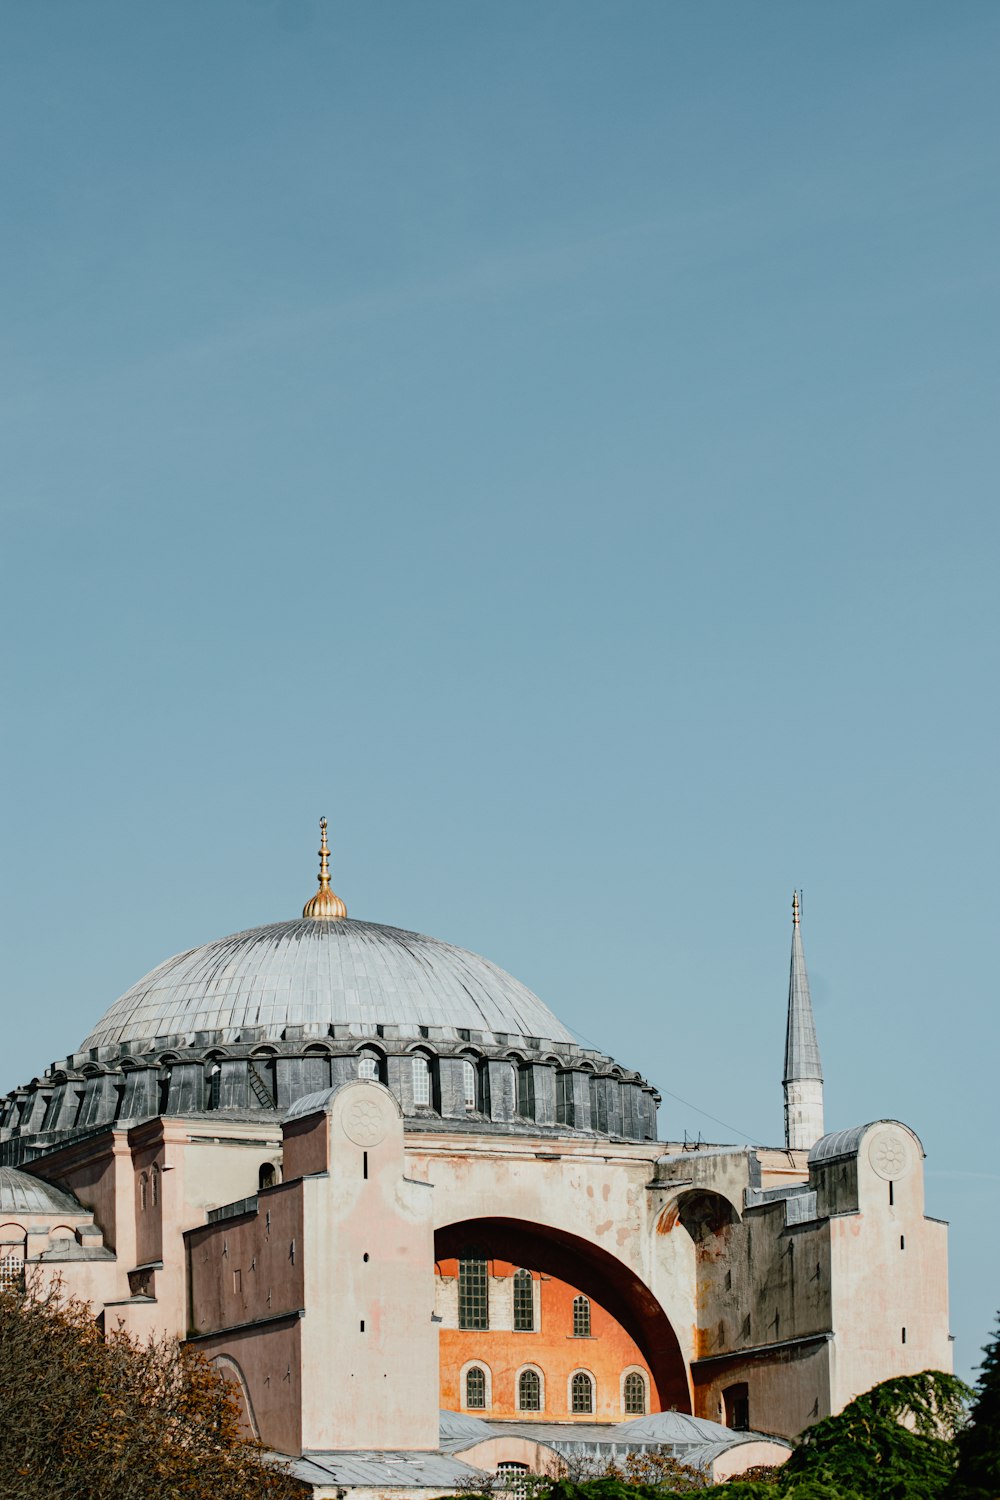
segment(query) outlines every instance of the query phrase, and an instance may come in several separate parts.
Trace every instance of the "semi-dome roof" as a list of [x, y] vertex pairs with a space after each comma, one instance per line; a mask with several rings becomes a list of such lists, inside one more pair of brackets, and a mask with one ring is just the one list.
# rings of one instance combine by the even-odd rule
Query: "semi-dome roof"
[[379, 1024], [399, 1027], [403, 1034], [419, 1035], [419, 1027], [438, 1027], [527, 1036], [559, 1043], [573, 1042], [573, 1037], [539, 998], [505, 971], [474, 953], [414, 932], [346, 918], [335, 920], [302, 919], [271, 924], [226, 937], [166, 960], [119, 998], [82, 1043], [80, 1051], [103, 1045], [206, 1032], [228, 1033], [231, 1041], [245, 1027], [263, 1027], [268, 1035], [279, 1036], [286, 1026], [346, 1025], [371, 1030]]
[[76, 1198], [46, 1182], [11, 1166], [0, 1166], [0, 1212], [17, 1214], [80, 1213], [84, 1211]]

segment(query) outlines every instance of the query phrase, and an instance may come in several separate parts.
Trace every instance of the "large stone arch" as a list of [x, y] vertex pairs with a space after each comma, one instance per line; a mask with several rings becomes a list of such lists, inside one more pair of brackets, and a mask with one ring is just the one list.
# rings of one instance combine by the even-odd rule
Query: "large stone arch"
[[435, 1233], [435, 1259], [442, 1260], [457, 1258], [469, 1243], [487, 1247], [490, 1256], [555, 1276], [577, 1288], [606, 1309], [635, 1341], [650, 1366], [661, 1408], [692, 1412], [688, 1371], [676, 1334], [659, 1301], [633, 1269], [599, 1245], [563, 1229], [523, 1219], [503, 1217], [479, 1217], [456, 1221], [438, 1228]]

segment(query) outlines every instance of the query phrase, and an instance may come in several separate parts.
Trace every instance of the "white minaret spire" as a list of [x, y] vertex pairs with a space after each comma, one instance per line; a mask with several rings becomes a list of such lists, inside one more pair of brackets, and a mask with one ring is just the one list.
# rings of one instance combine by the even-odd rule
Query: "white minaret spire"
[[800, 929], [800, 894], [795, 890], [792, 905], [793, 927], [784, 1070], [784, 1106], [786, 1147], [809, 1150], [824, 1134], [823, 1077]]

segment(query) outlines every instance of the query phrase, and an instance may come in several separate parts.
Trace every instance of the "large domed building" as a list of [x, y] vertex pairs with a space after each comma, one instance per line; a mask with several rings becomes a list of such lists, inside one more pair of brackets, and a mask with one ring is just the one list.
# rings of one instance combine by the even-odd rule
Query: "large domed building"
[[250, 1431], [293, 1460], [315, 1494], [453, 1492], [481, 1483], [484, 1470], [563, 1472], [577, 1458], [663, 1445], [717, 1477], [784, 1455], [790, 1437], [880, 1378], [948, 1363], [944, 1226], [923, 1216], [922, 1146], [909, 1128], [889, 1120], [825, 1135], [821, 1068], [795, 899], [784, 1077], [786, 1141], [771, 1149], [658, 1142], [656, 1090], [638, 1073], [581, 1043], [534, 993], [489, 960], [431, 937], [350, 917], [331, 885], [325, 820], [321, 823], [320, 884], [299, 918], [251, 929], [168, 958], [114, 1002], [68, 1058], [5, 1097], [0, 1113], [0, 1282], [55, 1276], [136, 1335], [165, 1330], [194, 1342], [235, 1385]]

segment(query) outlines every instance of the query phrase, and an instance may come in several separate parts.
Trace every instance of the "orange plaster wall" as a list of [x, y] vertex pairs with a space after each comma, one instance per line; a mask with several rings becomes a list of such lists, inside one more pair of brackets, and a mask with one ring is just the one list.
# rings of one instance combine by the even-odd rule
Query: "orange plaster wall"
[[[440, 1329], [440, 1403], [443, 1409], [464, 1410], [460, 1378], [463, 1367], [471, 1361], [488, 1366], [492, 1376], [492, 1405], [472, 1413], [484, 1417], [515, 1418], [519, 1421], [621, 1421], [627, 1419], [622, 1407], [622, 1372], [635, 1367], [645, 1374], [648, 1412], [661, 1410], [647, 1364], [631, 1336], [598, 1303], [591, 1299], [591, 1338], [573, 1337], [573, 1302], [579, 1290], [557, 1279], [532, 1272], [541, 1283], [541, 1325], [531, 1332], [493, 1328], [481, 1330]], [[538, 1367], [544, 1373], [544, 1409], [539, 1412], [520, 1412], [516, 1403], [517, 1375], [526, 1364]], [[569, 1378], [578, 1369], [586, 1369], [594, 1379], [594, 1413], [574, 1414], [570, 1411]], [[504, 1261], [489, 1261], [491, 1292], [494, 1277], [512, 1277], [516, 1268]], [[447, 1260], [437, 1263], [438, 1276], [458, 1278], [458, 1261]]]

